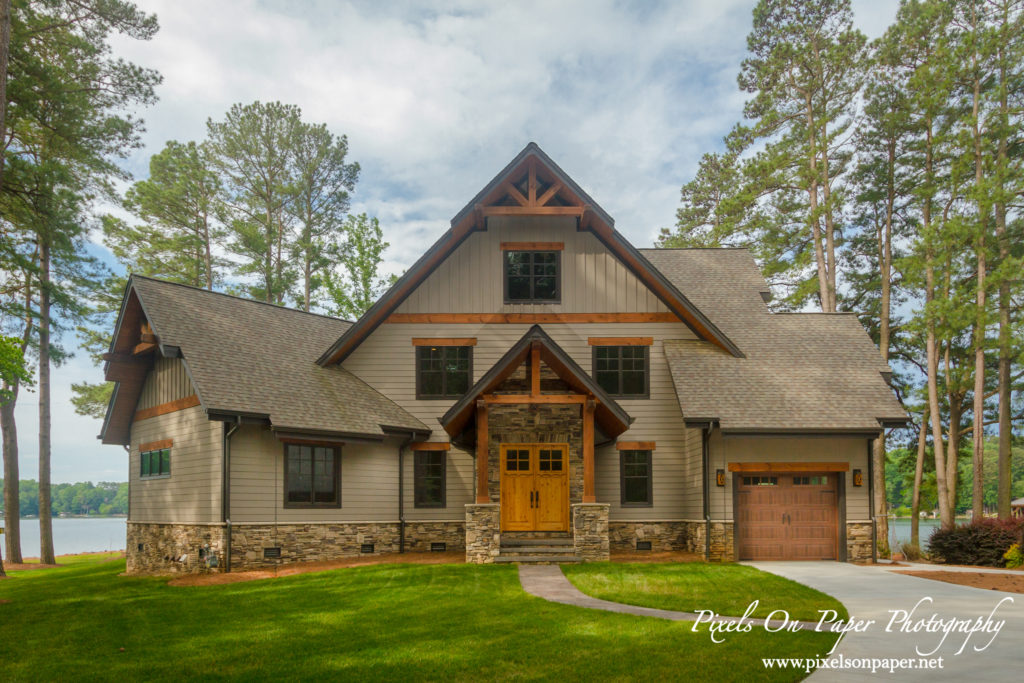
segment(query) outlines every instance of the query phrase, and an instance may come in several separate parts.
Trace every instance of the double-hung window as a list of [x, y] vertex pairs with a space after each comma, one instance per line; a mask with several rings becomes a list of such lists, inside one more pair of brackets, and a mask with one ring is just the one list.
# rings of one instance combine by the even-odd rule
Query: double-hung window
[[621, 506], [652, 506], [652, 450], [620, 450], [620, 476]]
[[414, 451], [414, 504], [416, 508], [442, 508], [446, 506], [445, 486], [446, 466], [446, 452], [442, 450], [428, 450], [424, 451]]
[[340, 507], [340, 448], [335, 446], [295, 444], [285, 444], [284, 506], [300, 508], [323, 507]]

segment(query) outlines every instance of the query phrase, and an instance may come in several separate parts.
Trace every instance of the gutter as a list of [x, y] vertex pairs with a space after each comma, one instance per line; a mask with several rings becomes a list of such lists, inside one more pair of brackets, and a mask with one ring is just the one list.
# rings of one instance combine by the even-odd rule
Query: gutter
[[410, 432], [408, 438], [401, 443], [398, 450], [398, 502], [399, 524], [399, 553], [404, 555], [405, 549], [405, 534], [406, 522], [404, 512], [404, 456], [406, 448], [413, 442], [416, 437], [416, 432]]
[[238, 417], [236, 422], [227, 428], [228, 423], [224, 423], [226, 428], [223, 435], [222, 456], [222, 521], [225, 527], [224, 573], [231, 573], [231, 559], [232, 525], [230, 517], [230, 440], [241, 424], [241, 417]]
[[873, 439], [866, 440], [867, 448], [867, 466], [868, 488], [868, 496], [870, 503], [872, 527], [871, 537], [872, 539], [872, 562], [877, 564], [878, 560], [877, 551], [878, 546], [877, 541], [877, 516], [876, 503], [874, 497], [874, 481], [873, 472], [874, 468], [873, 457]]
[[709, 561], [710, 551], [710, 512], [709, 489], [709, 475], [710, 445], [709, 443], [712, 426], [709, 422], [702, 430], [702, 482], [703, 512], [705, 524], [705, 561]]

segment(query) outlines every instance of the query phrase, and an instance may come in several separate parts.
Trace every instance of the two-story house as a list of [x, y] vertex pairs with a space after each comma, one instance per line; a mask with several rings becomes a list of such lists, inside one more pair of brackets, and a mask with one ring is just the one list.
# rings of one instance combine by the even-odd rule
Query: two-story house
[[881, 430], [906, 418], [886, 381], [889, 369], [853, 314], [772, 314], [767, 307], [769, 288], [746, 249], [636, 250], [614, 227], [613, 219], [533, 143], [529, 145], [451, 220], [451, 227], [366, 314], [354, 323], [142, 277], [129, 279], [108, 359], [105, 376], [117, 383], [102, 430], [102, 442], [129, 446], [130, 500], [128, 566], [130, 572], [247, 568], [368, 553], [465, 549], [467, 561], [606, 559], [615, 550], [690, 550], [711, 559], [871, 559], [873, 552], [870, 446]]

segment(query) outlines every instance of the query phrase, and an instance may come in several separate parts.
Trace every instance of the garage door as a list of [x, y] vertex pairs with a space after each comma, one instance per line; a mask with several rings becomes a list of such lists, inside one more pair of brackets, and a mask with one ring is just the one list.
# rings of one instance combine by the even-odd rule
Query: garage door
[[837, 556], [837, 483], [835, 474], [787, 473], [774, 472], [756, 473], [735, 473], [738, 478], [736, 493], [736, 532], [739, 560], [834, 560]]

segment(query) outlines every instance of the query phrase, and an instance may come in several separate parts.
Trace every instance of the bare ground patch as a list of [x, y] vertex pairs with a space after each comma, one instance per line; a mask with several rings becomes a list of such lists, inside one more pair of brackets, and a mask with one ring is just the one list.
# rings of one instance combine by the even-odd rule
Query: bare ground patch
[[1024, 575], [1019, 574], [984, 572], [955, 572], [936, 570], [926, 570], [920, 571], [904, 570], [893, 572], [918, 577], [989, 590], [1024, 593]]
[[630, 552], [612, 553], [609, 559], [613, 562], [641, 563], [690, 562], [704, 562], [703, 558], [700, 554], [681, 551], [649, 552], [641, 552], [634, 551]]
[[381, 564], [449, 564], [464, 563], [465, 551], [450, 551], [448, 552], [421, 552], [397, 554], [384, 554], [362, 557], [346, 558], [332, 561], [293, 563], [270, 569], [254, 570], [226, 573], [196, 574], [178, 577], [168, 581], [169, 586], [195, 586], [218, 585], [276, 578], [300, 574], [338, 569]]

